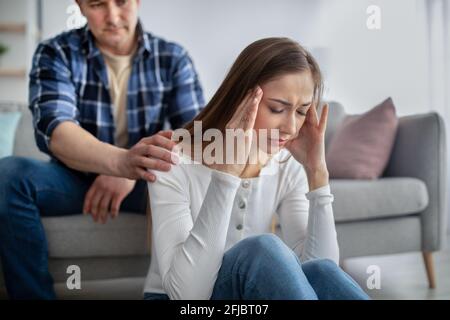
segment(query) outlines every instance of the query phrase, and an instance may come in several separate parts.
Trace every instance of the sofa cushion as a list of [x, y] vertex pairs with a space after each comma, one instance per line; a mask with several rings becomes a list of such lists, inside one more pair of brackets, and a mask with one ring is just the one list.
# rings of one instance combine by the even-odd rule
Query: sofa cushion
[[428, 206], [428, 194], [426, 186], [424, 182], [415, 178], [382, 178], [377, 180], [354, 180], [334, 179], [330, 180], [331, 190], [334, 196], [333, 208], [336, 222], [355, 221], [399, 216], [417, 213], [422, 211]]
[[147, 225], [147, 220], [146, 216], [132, 213], [123, 213], [122, 211], [116, 219], [110, 220], [104, 225], [93, 222], [91, 216], [81, 214], [77, 215], [61, 217], [45, 217], [42, 219], [48, 241], [49, 251], [49, 257], [54, 258], [81, 257], [85, 258], [94, 257], [114, 257], [140, 255], [147, 255], [151, 252], [148, 248]]
[[[331, 140], [335, 133], [347, 116], [344, 107], [339, 103], [335, 101], [328, 101], [329, 109], [327, 124], [327, 127], [325, 133], [325, 141], [326, 149], [327, 151]], [[320, 115], [322, 111], [323, 105], [318, 108], [318, 114]]]
[[19, 121], [21, 116], [21, 112], [6, 112], [4, 113], [0, 113], [0, 128], [2, 128], [2, 131], [0, 135], [0, 158], [1, 158], [13, 155], [13, 149], [17, 125]]
[[34, 134], [33, 121], [31, 112], [26, 104], [23, 104], [11, 102], [0, 102], [0, 113], [7, 112], [20, 112], [22, 115], [19, 121], [17, 128], [14, 144], [13, 154], [16, 156], [28, 157], [40, 160], [48, 160], [49, 158], [45, 153], [40, 152], [36, 145]]
[[35, 138], [34, 134], [33, 119], [31, 112], [27, 109], [23, 110], [21, 119], [19, 123], [15, 141], [14, 151], [14, 155], [17, 156], [28, 157], [40, 160], [49, 160], [49, 156], [38, 149]]
[[347, 116], [331, 138], [326, 155], [326, 159], [331, 178], [354, 179], [375, 179], [381, 176], [388, 162], [395, 139], [398, 124], [398, 120], [395, 114], [395, 108], [391, 98], [389, 98], [364, 114]]

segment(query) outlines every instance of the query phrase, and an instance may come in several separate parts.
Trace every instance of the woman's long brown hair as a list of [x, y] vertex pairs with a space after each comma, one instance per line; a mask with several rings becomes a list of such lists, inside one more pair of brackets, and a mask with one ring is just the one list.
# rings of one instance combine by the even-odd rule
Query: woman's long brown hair
[[[310, 71], [314, 82], [314, 100], [317, 106], [320, 106], [323, 89], [323, 83], [320, 69], [316, 61], [311, 54], [298, 43], [288, 38], [278, 38], [274, 37], [259, 40], [254, 42], [245, 48], [235, 61], [223, 82], [210, 101], [202, 111], [191, 121], [184, 126], [190, 133], [192, 138], [194, 134], [194, 121], [202, 121], [202, 134], [207, 130], [211, 128], [219, 129], [223, 134], [225, 131], [225, 126], [234, 114], [236, 109], [245, 96], [248, 91], [256, 87], [276, 78], [287, 74]], [[152, 226], [151, 219], [150, 204], [147, 208], [148, 222], [148, 227], [150, 231]], [[149, 233], [149, 247], [151, 247], [151, 232]], [[191, 139], [192, 143], [196, 139]]]
[[312, 75], [314, 83], [314, 99], [319, 107], [323, 90], [323, 85], [321, 71], [316, 61], [311, 54], [298, 43], [288, 38], [266, 38], [254, 42], [245, 48], [235, 61], [223, 82], [208, 104], [193, 120], [186, 124], [184, 128], [188, 130], [193, 137], [194, 131], [194, 121], [202, 121], [202, 133], [211, 128], [215, 128], [224, 133], [226, 125], [233, 115], [236, 109], [249, 90], [254, 89], [257, 85], [261, 85], [282, 75], [306, 71], [310, 71]]

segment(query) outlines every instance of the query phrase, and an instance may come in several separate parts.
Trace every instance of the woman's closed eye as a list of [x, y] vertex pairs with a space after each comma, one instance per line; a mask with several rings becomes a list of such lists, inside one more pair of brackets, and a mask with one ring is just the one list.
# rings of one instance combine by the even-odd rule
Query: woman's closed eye
[[269, 107], [270, 111], [273, 113], [274, 113], [278, 114], [283, 112], [284, 110], [282, 107], [281, 109], [277, 108]]
[[[284, 110], [284, 108], [279, 108], [269, 107], [269, 108], [272, 113], [279, 114], [283, 112]], [[304, 111], [300, 109], [296, 111], [298, 115], [305, 116], [306, 116], [307, 112], [308, 111]]]

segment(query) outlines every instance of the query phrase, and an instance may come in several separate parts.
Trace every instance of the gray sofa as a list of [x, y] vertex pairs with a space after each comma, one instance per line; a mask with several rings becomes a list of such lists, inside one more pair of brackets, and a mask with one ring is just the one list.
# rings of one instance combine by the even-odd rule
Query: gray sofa
[[[445, 127], [442, 117], [434, 111], [429, 113], [400, 117], [398, 129], [392, 153], [382, 177], [376, 180], [355, 180], [331, 179], [330, 184], [335, 200], [333, 205], [340, 248], [341, 259], [360, 256], [383, 255], [410, 252], [422, 252], [430, 288], [434, 288], [436, 284], [433, 266], [432, 252], [442, 250], [446, 242], [447, 196], [447, 156]], [[337, 103], [331, 103], [326, 138], [326, 144], [346, 115], [343, 107]]]
[[[334, 207], [341, 258], [422, 251], [427, 268], [430, 286], [434, 286], [431, 253], [441, 249], [445, 241], [446, 195], [446, 157], [444, 124], [440, 116], [434, 113], [401, 117], [393, 153], [383, 177], [377, 180], [331, 180], [331, 187], [335, 198]], [[50, 269], [55, 281], [58, 296], [62, 298], [111, 298], [140, 299], [144, 280], [149, 264], [149, 254], [146, 216], [122, 212], [117, 219], [104, 225], [94, 224], [90, 217], [81, 215], [47, 218], [43, 219], [49, 245]], [[35, 146], [30, 113], [26, 106], [8, 105], [0, 107], [0, 111], [21, 110], [23, 114], [16, 136], [14, 155], [47, 159]], [[326, 143], [345, 116], [343, 106], [331, 101]], [[69, 265], [77, 265], [81, 267], [82, 290], [68, 290], [64, 284], [69, 276], [66, 272]], [[5, 297], [3, 278], [0, 271], [0, 296]]]

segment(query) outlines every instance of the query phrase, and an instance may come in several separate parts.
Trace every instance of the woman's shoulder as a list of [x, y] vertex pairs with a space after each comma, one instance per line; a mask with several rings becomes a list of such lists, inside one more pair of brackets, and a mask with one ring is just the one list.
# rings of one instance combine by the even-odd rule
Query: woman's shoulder
[[172, 169], [168, 174], [176, 177], [180, 177], [182, 176], [190, 180], [196, 179], [196, 177], [201, 179], [210, 176], [212, 170], [200, 162], [182, 153], [179, 157], [179, 163], [176, 165], [172, 165]]
[[153, 171], [157, 179], [156, 182], [173, 185], [173, 186], [177, 185], [183, 188], [187, 185], [193, 182], [197, 177], [201, 178], [205, 178], [208, 173], [203, 167], [203, 165], [197, 163], [184, 155], [180, 155], [179, 160], [177, 164], [172, 164], [169, 171]]

